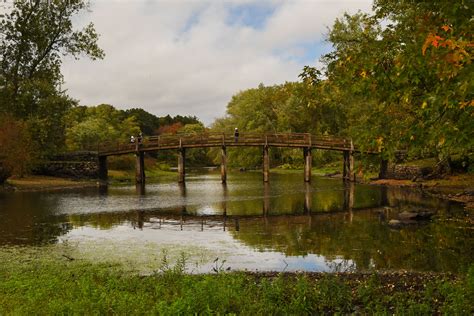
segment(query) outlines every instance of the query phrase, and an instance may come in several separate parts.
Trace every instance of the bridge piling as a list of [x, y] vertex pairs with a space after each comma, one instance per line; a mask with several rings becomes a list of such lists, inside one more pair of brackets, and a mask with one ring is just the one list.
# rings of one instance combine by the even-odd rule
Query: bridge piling
[[346, 181], [355, 181], [354, 166], [354, 161], [353, 152], [351, 151], [343, 151], [343, 180]]
[[269, 182], [269, 173], [270, 165], [269, 152], [269, 148], [266, 144], [263, 148], [263, 181], [265, 182]]
[[185, 181], [185, 148], [181, 147], [178, 151], [178, 182], [180, 183], [184, 183]]
[[100, 186], [104, 186], [107, 185], [108, 176], [107, 157], [108, 156], [99, 156], [98, 159], [99, 165], [98, 176], [99, 180], [99, 184]]
[[145, 183], [144, 154], [144, 152], [139, 152], [141, 151], [137, 152], [136, 153], [136, 162], [135, 175], [136, 183], [142, 185], [146, 184]]
[[308, 148], [303, 148], [304, 162], [304, 181], [306, 182], [310, 182], [311, 180], [312, 159], [311, 147], [306, 147]]
[[226, 182], [227, 176], [227, 159], [226, 150], [226, 146], [222, 146], [221, 149], [221, 179], [223, 184], [227, 183]]
[[311, 186], [309, 182], [305, 183], [305, 194], [304, 207], [304, 211], [309, 214], [310, 212], [311, 214], [312, 206], [312, 195]]
[[355, 184], [352, 182], [350, 182], [345, 184], [344, 193], [344, 198], [343, 209], [351, 212], [354, 206], [354, 202]]
[[388, 160], [382, 158], [380, 164], [380, 169], [378, 177], [380, 179], [385, 179], [387, 178], [388, 166]]
[[264, 188], [263, 207], [263, 216], [267, 216], [270, 212], [270, 186], [268, 182], [264, 182]]

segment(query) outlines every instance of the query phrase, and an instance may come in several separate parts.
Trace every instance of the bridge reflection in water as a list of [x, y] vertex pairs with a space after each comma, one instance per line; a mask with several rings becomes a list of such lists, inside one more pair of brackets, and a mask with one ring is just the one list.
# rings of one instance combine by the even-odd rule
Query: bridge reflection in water
[[[264, 183], [263, 188], [262, 205], [260, 214], [253, 212], [248, 215], [236, 215], [228, 214], [228, 204], [233, 202], [228, 200], [228, 187], [226, 183], [222, 184], [222, 201], [216, 204], [214, 214], [196, 214], [187, 210], [186, 195], [186, 183], [179, 183], [179, 190], [182, 201], [181, 205], [177, 208], [162, 209], [154, 211], [152, 210], [136, 210], [136, 221], [133, 221], [133, 226], [137, 228], [143, 228], [145, 222], [153, 223], [153, 227], [160, 229], [166, 221], [167, 227], [179, 226], [180, 230], [187, 225], [192, 228], [199, 224], [202, 232], [207, 225], [214, 230], [217, 226], [221, 226], [223, 231], [232, 225], [237, 232], [240, 228], [240, 222], [242, 219], [255, 218], [261, 218], [265, 220], [269, 217], [281, 216], [281, 213], [275, 205], [272, 213], [272, 198], [271, 187], [269, 183]], [[292, 218], [298, 218], [298, 221], [307, 220], [310, 222], [313, 216], [318, 216], [337, 213], [344, 213], [351, 222], [352, 220], [354, 211], [380, 210], [380, 207], [388, 205], [387, 190], [381, 190], [382, 194], [386, 196], [380, 196], [379, 202], [368, 208], [364, 207], [354, 208], [355, 183], [349, 181], [345, 186], [342, 194], [343, 198], [342, 208], [332, 209], [330, 212], [312, 211], [312, 207], [315, 190], [309, 183], [305, 183], [304, 190], [303, 204], [300, 210], [295, 210], [291, 212], [283, 212], [288, 220]], [[145, 185], [138, 183], [135, 185], [137, 195], [144, 196], [146, 195]]]

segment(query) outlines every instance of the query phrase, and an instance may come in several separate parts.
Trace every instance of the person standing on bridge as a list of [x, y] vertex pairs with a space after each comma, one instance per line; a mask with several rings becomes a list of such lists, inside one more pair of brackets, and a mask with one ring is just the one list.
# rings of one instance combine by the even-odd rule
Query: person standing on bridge
[[238, 128], [235, 128], [234, 133], [234, 138], [236, 144], [238, 142], [239, 134]]
[[141, 143], [143, 138], [142, 132], [139, 132], [138, 137], [137, 136], [138, 143]]

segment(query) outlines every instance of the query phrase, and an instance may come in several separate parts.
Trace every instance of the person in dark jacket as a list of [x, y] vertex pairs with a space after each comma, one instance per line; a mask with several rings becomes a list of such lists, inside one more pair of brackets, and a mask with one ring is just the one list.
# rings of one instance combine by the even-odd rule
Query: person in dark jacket
[[234, 133], [234, 139], [236, 143], [238, 142], [239, 134], [238, 128], [235, 128]]

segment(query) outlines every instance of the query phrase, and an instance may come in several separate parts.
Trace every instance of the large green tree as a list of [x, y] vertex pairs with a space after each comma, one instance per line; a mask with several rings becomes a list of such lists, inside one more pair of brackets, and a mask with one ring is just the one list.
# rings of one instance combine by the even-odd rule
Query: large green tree
[[472, 62], [474, 45], [472, 17], [474, 8], [472, 2], [460, 0], [451, 1], [379, 0], [374, 2], [374, 14], [346, 15], [337, 19], [329, 33], [328, 39], [336, 49], [325, 57], [327, 68], [327, 84], [341, 92], [337, 98], [349, 116], [349, 131], [363, 147], [379, 148], [390, 158], [399, 149], [407, 149], [413, 155], [436, 155], [443, 159], [455, 153], [464, 154], [474, 148], [474, 71]]
[[[345, 112], [340, 111], [338, 103], [332, 102], [324, 97], [327, 89], [320, 77], [319, 72], [313, 68], [307, 67], [301, 77], [303, 82], [288, 82], [280, 85], [266, 86], [262, 84], [255, 88], [242, 91], [233, 96], [227, 107], [226, 117], [218, 119], [213, 123], [212, 128], [213, 132], [223, 132], [232, 133], [236, 126], [242, 134], [249, 133], [309, 133], [319, 135], [334, 135], [343, 134], [345, 127]], [[261, 164], [261, 155], [258, 148], [229, 150], [229, 164], [247, 167], [255, 167]], [[275, 149], [272, 153], [272, 162], [276, 164], [287, 163], [294, 165], [303, 164], [301, 150]], [[218, 151], [212, 150], [211, 154], [217, 164], [220, 158]], [[325, 158], [321, 154], [319, 158]]]
[[14, 1], [12, 10], [3, 15], [0, 22], [1, 41], [0, 46], [0, 113], [9, 113], [19, 120], [23, 120], [32, 131], [38, 144], [44, 155], [56, 152], [64, 143], [64, 135], [65, 127], [63, 118], [66, 113], [75, 103], [61, 88], [63, 81], [61, 73], [61, 64], [63, 56], [71, 56], [75, 58], [85, 55], [93, 59], [103, 58], [104, 53], [97, 45], [98, 36], [92, 23], [80, 30], [75, 30], [72, 21], [74, 16], [87, 9], [88, 3], [83, 0], [70, 0], [66, 1], [56, 0], [46, 1], [32, 0], [30, 1]]
[[94, 107], [79, 106], [75, 107], [68, 111], [65, 120], [67, 125], [66, 134], [66, 144], [68, 150], [97, 149], [97, 145], [102, 142], [111, 141], [117, 142], [118, 141], [125, 142], [129, 141], [131, 135], [137, 135], [140, 131], [140, 125], [137, 119], [134, 115], [128, 116], [126, 111], [118, 110], [112, 106], [107, 104], [102, 104]]

